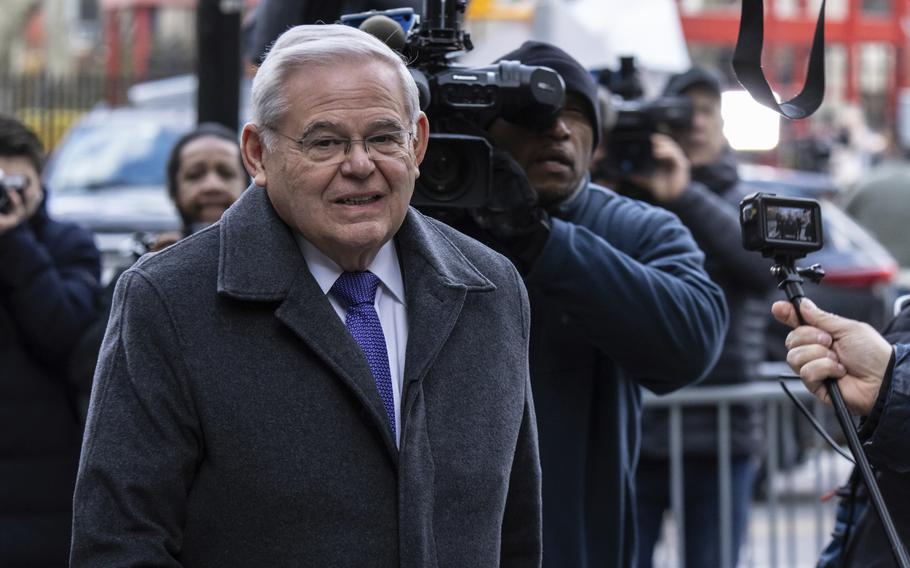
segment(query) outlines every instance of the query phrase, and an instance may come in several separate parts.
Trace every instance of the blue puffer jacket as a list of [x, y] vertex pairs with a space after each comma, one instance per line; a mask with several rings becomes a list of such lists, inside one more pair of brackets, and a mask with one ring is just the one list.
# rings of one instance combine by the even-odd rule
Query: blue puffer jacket
[[635, 554], [634, 474], [640, 444], [641, 386], [662, 394], [699, 380], [716, 361], [723, 343], [728, 316], [722, 292], [708, 277], [703, 267], [704, 258], [689, 232], [674, 215], [592, 184], [551, 213], [552, 230], [542, 253], [526, 276], [532, 311], [530, 355], [532, 385], [539, 426], [540, 453], [543, 473], [544, 565], [555, 567], [633, 567]]
[[74, 405], [74, 386], [67, 382], [65, 368], [70, 351], [94, 316], [96, 298], [99, 292], [100, 258], [91, 235], [75, 225], [51, 221], [42, 208], [29, 221], [0, 236], [0, 566], [65, 566], [68, 558], [72, 495], [81, 440], [80, 425]]

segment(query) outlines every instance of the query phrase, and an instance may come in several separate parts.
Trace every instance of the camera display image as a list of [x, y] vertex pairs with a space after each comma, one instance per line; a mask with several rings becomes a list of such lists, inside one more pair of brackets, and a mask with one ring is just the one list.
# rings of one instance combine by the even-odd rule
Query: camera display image
[[816, 240], [813, 211], [807, 207], [798, 207], [769, 205], [766, 210], [767, 235], [769, 239], [804, 242], [810, 243]]

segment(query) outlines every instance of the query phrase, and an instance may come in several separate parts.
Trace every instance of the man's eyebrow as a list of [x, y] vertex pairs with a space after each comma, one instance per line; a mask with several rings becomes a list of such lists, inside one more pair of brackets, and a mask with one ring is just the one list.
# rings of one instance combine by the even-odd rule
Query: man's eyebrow
[[340, 131], [340, 126], [336, 123], [330, 121], [320, 120], [308, 125], [301, 134], [300, 139], [305, 138], [314, 133], [314, 132], [326, 130], [336, 133]]
[[[318, 120], [308, 125], [300, 135], [301, 140], [321, 131], [328, 131], [334, 134], [341, 136], [347, 129], [340, 124], [332, 121], [324, 120]], [[406, 130], [399, 119], [393, 118], [380, 118], [370, 123], [368, 127], [368, 132], [384, 132]]]
[[375, 121], [370, 125], [371, 130], [376, 131], [382, 130], [389, 131], [395, 131], [406, 130], [399, 120], [392, 118], [383, 118]]

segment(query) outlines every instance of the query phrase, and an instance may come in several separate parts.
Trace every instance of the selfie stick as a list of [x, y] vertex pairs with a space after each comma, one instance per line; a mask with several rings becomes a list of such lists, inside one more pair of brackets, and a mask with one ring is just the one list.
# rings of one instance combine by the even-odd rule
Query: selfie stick
[[[874, 475], [847, 409], [840, 390], [835, 379], [829, 378], [824, 381], [828, 395], [833, 403], [836, 416], [865, 483], [874, 507], [883, 526], [894, 556], [900, 568], [910, 568], [910, 558], [901, 542]], [[783, 289], [788, 299], [794, 307], [800, 325], [806, 324], [800, 312], [800, 302], [805, 296], [802, 287], [803, 275], [818, 283], [824, 275], [824, 271], [817, 264], [805, 269], [796, 269], [794, 258], [786, 256], [775, 256], [775, 265], [771, 271], [779, 280], [779, 288]]]

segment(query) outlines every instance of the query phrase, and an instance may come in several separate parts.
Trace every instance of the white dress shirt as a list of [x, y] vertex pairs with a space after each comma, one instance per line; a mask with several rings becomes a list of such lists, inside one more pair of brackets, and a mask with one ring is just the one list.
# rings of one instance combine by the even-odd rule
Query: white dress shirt
[[[400, 443], [401, 423], [401, 396], [408, 331], [403, 279], [394, 243], [391, 239], [383, 245], [375, 258], [367, 269], [378, 277], [380, 284], [377, 289], [374, 303], [385, 338], [392, 386], [396, 427], [396, 444]], [[346, 310], [329, 291], [344, 270], [300, 234], [295, 234], [299, 246], [310, 271], [343, 323], [346, 318]]]

